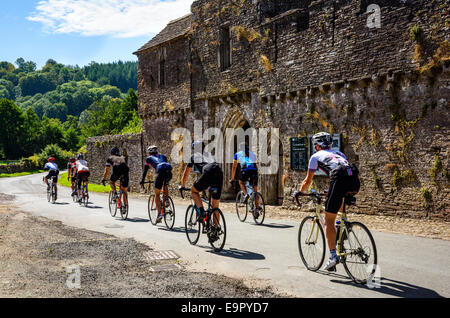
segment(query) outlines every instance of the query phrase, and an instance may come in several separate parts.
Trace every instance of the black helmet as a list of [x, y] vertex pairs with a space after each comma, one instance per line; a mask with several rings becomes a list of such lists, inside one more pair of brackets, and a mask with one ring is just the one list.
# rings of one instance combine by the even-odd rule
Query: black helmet
[[113, 147], [115, 148], [112, 148], [110, 152], [112, 156], [113, 155], [118, 156], [120, 155], [120, 151], [118, 147]]
[[331, 134], [324, 132], [322, 132], [317, 134], [312, 137], [312, 141], [314, 145], [318, 145], [323, 149], [329, 149], [333, 142]]
[[77, 155], [77, 160], [83, 160], [84, 159], [84, 155], [80, 153], [80, 154]]
[[194, 141], [192, 144], [192, 149], [194, 152], [194, 154], [198, 147], [202, 148], [200, 150], [202, 153], [205, 146], [203, 142], [204, 141], [199, 140], [198, 141]]
[[151, 146], [147, 148], [148, 152], [148, 153], [153, 154], [157, 154], [158, 152], [158, 147], [154, 145]]

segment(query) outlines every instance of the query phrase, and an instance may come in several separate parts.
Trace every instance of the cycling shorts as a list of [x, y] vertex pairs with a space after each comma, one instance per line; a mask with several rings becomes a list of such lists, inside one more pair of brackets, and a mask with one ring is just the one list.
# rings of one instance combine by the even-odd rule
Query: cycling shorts
[[159, 190], [161, 190], [162, 189], [164, 185], [168, 185], [170, 181], [171, 181], [173, 176], [172, 173], [172, 169], [171, 168], [167, 169], [163, 169], [158, 171], [154, 187]]
[[198, 191], [204, 191], [211, 187], [218, 189], [212, 193], [211, 197], [216, 200], [220, 200], [221, 195], [223, 187], [223, 171], [217, 163], [212, 163], [204, 166], [202, 175], [199, 178], [194, 184], [194, 188]]
[[117, 166], [113, 166], [113, 172], [110, 179], [112, 182], [116, 182], [120, 179], [121, 186], [125, 188], [128, 188], [129, 184], [129, 168], [125, 164], [121, 164]]
[[249, 170], [241, 170], [239, 180], [244, 183], [249, 182], [251, 187], [255, 187], [258, 186], [258, 171], [253, 169]]

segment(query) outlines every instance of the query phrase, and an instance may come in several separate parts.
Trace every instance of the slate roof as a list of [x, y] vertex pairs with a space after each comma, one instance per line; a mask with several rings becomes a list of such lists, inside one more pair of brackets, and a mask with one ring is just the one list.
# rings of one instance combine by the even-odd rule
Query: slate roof
[[141, 52], [159, 45], [170, 40], [183, 36], [191, 29], [192, 21], [192, 13], [184, 16], [178, 19], [173, 20], [169, 22], [167, 26], [158, 34], [154, 37], [147, 43], [134, 53], [132, 54], [138, 54]]

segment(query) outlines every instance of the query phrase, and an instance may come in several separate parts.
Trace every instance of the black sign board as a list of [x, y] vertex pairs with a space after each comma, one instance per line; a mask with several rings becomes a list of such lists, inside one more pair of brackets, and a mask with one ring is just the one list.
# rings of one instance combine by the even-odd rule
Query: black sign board
[[291, 169], [297, 171], [306, 171], [307, 169], [307, 139], [306, 137], [300, 138], [295, 137], [290, 139], [291, 147]]

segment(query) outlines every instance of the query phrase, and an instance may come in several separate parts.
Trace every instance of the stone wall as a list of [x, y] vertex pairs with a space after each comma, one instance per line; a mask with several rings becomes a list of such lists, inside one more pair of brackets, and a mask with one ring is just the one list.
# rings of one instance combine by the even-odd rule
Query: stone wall
[[[163, 153], [170, 155], [174, 143], [169, 136], [175, 128], [184, 127], [192, 131], [194, 120], [202, 120], [204, 127], [238, 128], [246, 124], [253, 128], [280, 127], [282, 165], [277, 176], [260, 177], [262, 192], [272, 202], [288, 206], [293, 204], [290, 194], [300, 186], [305, 174], [290, 170], [290, 138], [307, 136], [320, 131], [343, 134], [343, 151], [360, 167], [362, 187], [355, 210], [362, 213], [450, 219], [449, 199], [449, 144], [450, 56], [448, 6], [445, 0], [425, 1], [340, 0], [298, 1], [272, 1], [196, 0], [192, 6], [193, 29], [188, 38], [184, 38], [185, 51], [168, 51], [167, 60], [178, 60], [181, 53], [189, 57], [189, 93], [174, 88], [180, 102], [172, 109], [164, 109], [167, 100], [173, 99], [171, 90], [157, 89], [152, 92], [140, 81], [139, 86], [144, 145], [157, 144]], [[219, 67], [220, 31], [224, 26], [231, 29], [232, 62], [230, 69], [222, 72]], [[382, 7], [381, 29], [368, 29], [366, 7], [374, 2]], [[154, 62], [155, 57], [139, 57], [139, 68], [143, 70]], [[314, 186], [323, 190], [328, 178], [316, 177]], [[179, 182], [184, 165], [175, 166], [174, 183]], [[233, 191], [226, 183], [224, 197], [231, 198]], [[164, 111], [148, 111], [143, 103]], [[230, 177], [230, 168], [225, 166], [225, 181]]]
[[102, 181], [106, 160], [110, 155], [110, 151], [113, 147], [117, 146], [125, 157], [130, 170], [130, 190], [135, 191], [139, 191], [139, 184], [143, 171], [143, 161], [142, 134], [124, 134], [126, 135], [105, 136], [89, 138], [87, 142], [87, 152], [86, 157], [89, 164], [91, 173], [90, 182], [98, 184]]

